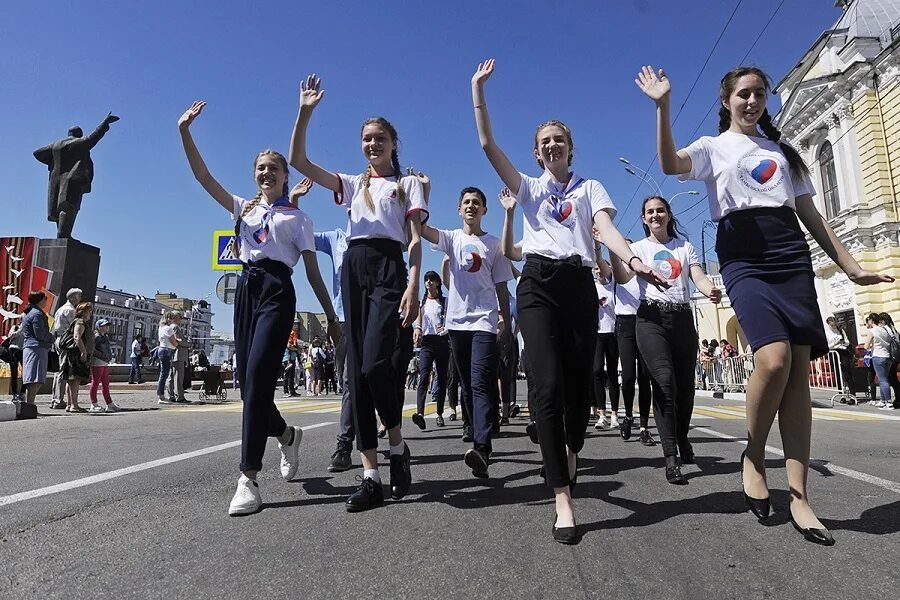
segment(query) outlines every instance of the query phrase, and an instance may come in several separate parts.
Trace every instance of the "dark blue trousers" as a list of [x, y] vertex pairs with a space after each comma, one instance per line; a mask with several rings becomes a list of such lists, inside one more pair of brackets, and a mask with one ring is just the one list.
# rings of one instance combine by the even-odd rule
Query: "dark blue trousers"
[[[384, 239], [350, 240], [342, 268], [342, 296], [346, 317], [348, 382], [355, 426], [357, 448], [361, 451], [376, 449], [378, 445], [376, 412], [385, 428], [390, 429], [400, 424], [403, 402], [401, 378], [406, 366], [398, 373], [394, 363], [401, 328], [399, 314], [400, 301], [407, 284], [407, 274], [400, 242]], [[411, 330], [408, 335], [411, 342]]]
[[245, 266], [238, 283], [234, 313], [235, 351], [237, 355], [237, 377], [243, 398], [243, 421], [240, 471], [261, 470], [267, 437], [277, 437], [284, 433], [286, 425], [275, 404], [274, 397], [278, 379], [282, 372], [282, 358], [290, 333], [295, 315], [296, 298], [289, 268], [281, 262], [266, 259]]
[[497, 382], [498, 364], [497, 338], [496, 334], [480, 331], [459, 331], [451, 330], [449, 334], [451, 347], [463, 388], [463, 402], [466, 406], [473, 429], [474, 447], [488, 451], [492, 450], [491, 441], [492, 427], [496, 411], [499, 391]]
[[419, 377], [417, 389], [417, 410], [418, 414], [424, 414], [426, 398], [430, 385], [432, 366], [436, 364], [436, 385], [435, 394], [437, 405], [437, 413], [442, 415], [444, 407], [450, 350], [447, 335], [427, 335], [422, 337], [422, 343], [419, 355]]

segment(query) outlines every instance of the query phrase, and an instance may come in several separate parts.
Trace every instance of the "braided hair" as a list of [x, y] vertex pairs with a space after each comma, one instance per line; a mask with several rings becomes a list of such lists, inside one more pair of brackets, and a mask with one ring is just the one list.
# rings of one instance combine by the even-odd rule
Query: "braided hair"
[[[561, 121], [553, 119], [545, 122], [539, 125], [535, 131], [534, 150], [538, 151], [538, 136], [542, 129], [551, 126], [556, 126], [563, 130], [567, 140], [569, 147], [568, 165], [571, 166], [574, 155], [574, 144], [571, 132], [568, 126]], [[544, 162], [538, 157], [536, 160], [541, 169], [544, 169]]]
[[[239, 252], [239, 248], [238, 239], [240, 235], [240, 226], [243, 220], [255, 207], [259, 205], [263, 198], [262, 190], [258, 189], [256, 194], [250, 201], [246, 202], [235, 224], [235, 236], [232, 242], [231, 248], [233, 255], [238, 256]], [[280, 153], [271, 149], [267, 149], [260, 152], [254, 160], [254, 172], [260, 159], [264, 156], [270, 156], [274, 157], [286, 174], [289, 174], [288, 164], [286, 158]], [[289, 184], [287, 176], [283, 188], [283, 196], [287, 196], [289, 192]]]
[[[443, 306], [444, 298], [442, 288], [442, 280], [440, 276], [437, 272], [430, 270], [424, 274], [423, 280], [433, 280], [437, 282], [438, 286], [438, 294], [437, 299]], [[428, 298], [428, 293], [426, 289], [423, 296], [419, 307], [423, 307]]]
[[[401, 184], [402, 174], [399, 159], [397, 147], [399, 143], [399, 139], [395, 128], [388, 120], [382, 117], [373, 117], [366, 120], [363, 124], [361, 130], [361, 134], [367, 125], [374, 124], [378, 125], [386, 131], [394, 144], [394, 148], [391, 154], [391, 162], [397, 181], [397, 189], [398, 199], [401, 206], [405, 205], [406, 199], [406, 194]], [[363, 176], [363, 194], [366, 205], [372, 213], [376, 212], [374, 205], [369, 189], [372, 168], [369, 163]]]
[[[732, 119], [730, 111], [725, 105], [733, 92], [738, 80], [745, 75], [755, 75], [762, 81], [767, 92], [771, 89], [771, 81], [767, 74], [759, 68], [750, 66], [733, 68], [722, 78], [720, 88], [720, 98], [722, 102], [719, 111], [719, 123], [718, 130], [720, 134], [730, 129]], [[799, 153], [791, 145], [781, 141], [781, 133], [774, 124], [771, 116], [766, 108], [758, 120], [757, 124], [765, 137], [773, 142], [778, 143], [790, 166], [791, 171], [797, 176], [809, 176], [809, 170]]]

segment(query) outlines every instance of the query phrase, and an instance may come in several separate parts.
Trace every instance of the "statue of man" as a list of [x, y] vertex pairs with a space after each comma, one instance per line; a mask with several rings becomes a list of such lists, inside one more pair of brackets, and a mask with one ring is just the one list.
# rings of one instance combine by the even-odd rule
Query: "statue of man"
[[90, 192], [94, 173], [90, 151], [103, 137], [109, 129], [110, 124], [120, 119], [109, 112], [98, 127], [88, 136], [84, 138], [81, 128], [76, 126], [69, 129], [67, 137], [35, 150], [33, 154], [37, 160], [47, 165], [50, 172], [48, 191], [48, 220], [57, 223], [57, 239], [70, 238], [77, 213], [80, 209], [83, 194]]

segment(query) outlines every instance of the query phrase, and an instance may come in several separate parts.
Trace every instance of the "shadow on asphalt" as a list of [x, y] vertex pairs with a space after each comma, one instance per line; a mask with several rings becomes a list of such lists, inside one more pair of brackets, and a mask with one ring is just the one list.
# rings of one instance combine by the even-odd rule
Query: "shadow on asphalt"
[[895, 501], [890, 503], [868, 509], [862, 512], [859, 518], [842, 520], [832, 519], [821, 519], [822, 523], [831, 530], [842, 530], [859, 532], [877, 535], [895, 534], [900, 530], [900, 501]]

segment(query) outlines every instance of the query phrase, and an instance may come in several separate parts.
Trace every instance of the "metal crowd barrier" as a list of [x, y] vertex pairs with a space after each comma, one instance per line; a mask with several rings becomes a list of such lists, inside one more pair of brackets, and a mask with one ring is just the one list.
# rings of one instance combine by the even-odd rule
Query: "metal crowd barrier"
[[843, 379], [843, 372], [841, 366], [841, 354], [837, 351], [831, 350], [824, 356], [810, 362], [810, 368], [809, 381], [811, 389], [823, 390], [832, 393], [831, 402], [833, 407], [837, 402], [854, 405], [857, 403], [855, 396], [849, 393], [849, 389]]

